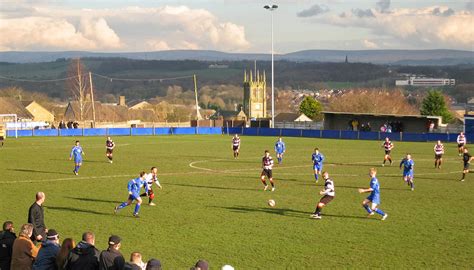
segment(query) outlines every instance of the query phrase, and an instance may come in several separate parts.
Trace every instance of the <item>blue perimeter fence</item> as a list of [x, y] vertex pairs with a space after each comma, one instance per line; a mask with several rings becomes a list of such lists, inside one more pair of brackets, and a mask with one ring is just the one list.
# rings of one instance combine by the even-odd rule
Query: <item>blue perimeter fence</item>
[[[416, 142], [435, 141], [440, 140], [444, 142], [456, 142], [458, 134], [450, 133], [394, 133], [372, 132], [364, 132], [340, 130], [318, 130], [294, 129], [250, 128], [236, 127], [232, 128], [210, 127], [160, 127], [158, 128], [92, 128], [70, 129], [46, 129], [18, 130], [18, 137], [63, 136], [145, 136], [168, 135], [206, 135], [229, 134], [236, 134], [252, 136], [272, 136], [297, 137], [340, 139], [379, 140], [389, 137], [392, 141], [409, 141]], [[7, 130], [7, 137], [15, 137], [15, 130]], [[469, 142], [474, 142], [473, 134], [468, 134], [467, 138]]]

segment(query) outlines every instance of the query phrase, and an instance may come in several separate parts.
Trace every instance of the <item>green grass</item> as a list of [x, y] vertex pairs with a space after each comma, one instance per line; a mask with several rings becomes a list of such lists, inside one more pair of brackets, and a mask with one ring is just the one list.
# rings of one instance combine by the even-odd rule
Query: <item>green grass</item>
[[[433, 168], [433, 143], [405, 143], [397, 142], [393, 154], [397, 164], [405, 152], [411, 152], [416, 163], [415, 178], [416, 190], [412, 193], [403, 182], [398, 166], [380, 167], [383, 151], [378, 141], [327, 140], [303, 138], [285, 138], [288, 150], [282, 166], [275, 165], [274, 174], [277, 185], [276, 192], [263, 192], [259, 178], [261, 157], [264, 149], [272, 149], [275, 139], [270, 137], [242, 137], [241, 159], [231, 159], [230, 136], [158, 136], [154, 137], [114, 137], [117, 144], [114, 164], [107, 164], [104, 154], [104, 138], [90, 137], [80, 139], [87, 156], [79, 176], [72, 175], [73, 164], [68, 157], [74, 138], [10, 138], [0, 150], [0, 221], [13, 220], [18, 228], [26, 220], [27, 212], [36, 191], [44, 191], [47, 196], [45, 207], [46, 225], [59, 231], [62, 238], [72, 237], [78, 241], [83, 231], [90, 230], [96, 233], [96, 247], [104, 250], [109, 234], [119, 234], [123, 239], [122, 251], [126, 258], [135, 250], [142, 252], [145, 260], [154, 257], [161, 259], [165, 269], [187, 269], [200, 258], [206, 258], [214, 270], [227, 263], [239, 269], [385, 268], [401, 269], [408, 268], [472, 268], [474, 264], [473, 194], [474, 174], [469, 175], [464, 183], [458, 181], [462, 165], [454, 144], [446, 144], [445, 164], [440, 171]], [[163, 189], [157, 191], [156, 207], [142, 206], [140, 219], [131, 218], [132, 208], [128, 207], [113, 216], [113, 207], [127, 198], [126, 183], [141, 170], [147, 170], [152, 166], [157, 166]], [[309, 216], [320, 197], [318, 193], [322, 185], [314, 183], [309, 156], [317, 145], [328, 159], [324, 169], [329, 171], [336, 185], [336, 198], [323, 210], [323, 220], [310, 220]], [[366, 213], [360, 205], [365, 196], [357, 193], [357, 188], [369, 186], [368, 169], [373, 166], [378, 167], [382, 201], [381, 208], [389, 214], [387, 221], [380, 221], [378, 217], [366, 218]], [[276, 208], [267, 207], [266, 203], [269, 198], [276, 199]]]

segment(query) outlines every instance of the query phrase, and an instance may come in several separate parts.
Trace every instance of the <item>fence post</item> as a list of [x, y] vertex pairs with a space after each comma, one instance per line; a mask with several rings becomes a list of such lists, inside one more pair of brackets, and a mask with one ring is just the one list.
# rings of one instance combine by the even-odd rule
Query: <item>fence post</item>
[[303, 137], [303, 129], [300, 129], [300, 137]]
[[35, 130], [36, 129], [32, 128], [32, 137], [35, 137]]
[[129, 136], [132, 136], [132, 127], [130, 127], [129, 130], [130, 134], [129, 132]]
[[82, 127], [82, 136], [84, 136], [84, 127]]
[[403, 132], [400, 132], [400, 141], [403, 141]]
[[360, 131], [357, 131], [357, 139], [360, 140]]
[[342, 137], [342, 130], [339, 130], [339, 139], [343, 138]]

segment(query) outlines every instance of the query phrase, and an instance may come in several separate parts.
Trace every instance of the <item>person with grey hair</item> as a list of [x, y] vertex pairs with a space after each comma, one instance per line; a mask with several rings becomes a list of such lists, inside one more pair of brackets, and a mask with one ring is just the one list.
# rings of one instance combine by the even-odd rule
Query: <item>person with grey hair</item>
[[14, 232], [13, 222], [11, 221], [6, 221], [3, 225], [3, 230], [0, 234], [0, 269], [3, 270], [10, 270], [12, 251], [13, 244], [16, 238], [16, 236]]
[[64, 269], [69, 270], [81, 270], [85, 269], [90, 270], [99, 270], [99, 262], [100, 252], [95, 246], [95, 235], [91, 232], [85, 232], [82, 236], [82, 241], [73, 249], [69, 253], [64, 266]]
[[14, 242], [12, 252], [11, 270], [32, 270], [32, 265], [38, 253], [38, 249], [30, 239], [33, 233], [33, 224], [29, 223], [22, 225], [18, 238]]
[[36, 201], [30, 206], [28, 216], [28, 223], [32, 223], [33, 227], [32, 241], [41, 241], [46, 239], [47, 229], [44, 220], [44, 214], [43, 205], [46, 195], [42, 192], [36, 192]]

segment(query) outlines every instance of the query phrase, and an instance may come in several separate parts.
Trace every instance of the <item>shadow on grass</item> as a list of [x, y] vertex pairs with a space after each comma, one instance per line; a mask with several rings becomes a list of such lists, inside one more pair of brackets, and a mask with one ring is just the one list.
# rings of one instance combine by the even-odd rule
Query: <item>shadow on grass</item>
[[[84, 160], [82, 161], [83, 165], [85, 163], [109, 163], [108, 160], [101, 161], [97, 160], [90, 160], [86, 159], [88, 160]], [[50, 159], [48, 160], [55, 161], [60, 161], [69, 162], [73, 164], [74, 160], [70, 160], [67, 158], [63, 159]]]
[[375, 221], [379, 220], [380, 219], [374, 218], [369, 218], [365, 216], [360, 216], [344, 215], [328, 214], [322, 213], [322, 216], [325, 217], [345, 218], [352, 219], [361, 219]]
[[[309, 218], [309, 212], [300, 211], [287, 208], [283, 208], [255, 207], [256, 208], [245, 206], [224, 207], [220, 206], [211, 206], [209, 207], [225, 209], [236, 213], [245, 213], [260, 212], [277, 215], [290, 217], [303, 218]], [[302, 215], [304, 214], [305, 216]]]
[[25, 169], [9, 169], [7, 170], [21, 172], [32, 173], [36, 173], [53, 174], [59, 174], [68, 175], [72, 175], [72, 173], [68, 173], [55, 171], [45, 171], [41, 170]]
[[[232, 212], [239, 213], [261, 212], [289, 217], [293, 217], [306, 219], [310, 219], [311, 212], [307, 211], [302, 211], [286, 208], [269, 208], [255, 207], [255, 208], [244, 206], [227, 207], [215, 206], [211, 207], [217, 208], [226, 209]], [[376, 220], [378, 219], [368, 218], [364, 216], [340, 215], [332, 214], [323, 214], [324, 217], [344, 218], [349, 219], [360, 219]]]
[[177, 186], [186, 187], [197, 188], [208, 189], [227, 190], [253, 190], [257, 191], [257, 189], [253, 188], [237, 188], [229, 186], [229, 187], [208, 186], [201, 185], [183, 184], [174, 184], [168, 183], [167, 186]]
[[111, 207], [111, 213], [108, 213], [100, 212], [92, 210], [84, 209], [69, 207], [63, 207], [49, 206], [45, 206], [46, 209], [51, 210], [63, 211], [67, 212], [86, 213], [98, 215], [108, 216], [112, 216], [114, 215], [112, 212], [113, 209]]
[[64, 198], [72, 199], [80, 201], [93, 202], [113, 203], [115, 204], [122, 203], [122, 201], [108, 200], [92, 198], [88, 198], [70, 197], [66, 197]]

